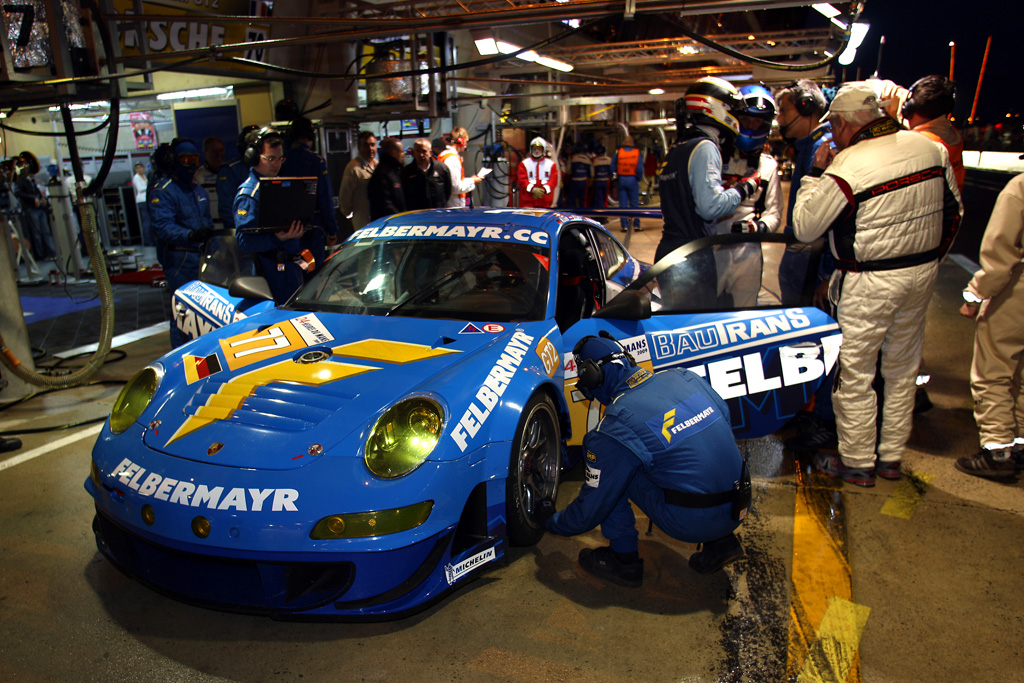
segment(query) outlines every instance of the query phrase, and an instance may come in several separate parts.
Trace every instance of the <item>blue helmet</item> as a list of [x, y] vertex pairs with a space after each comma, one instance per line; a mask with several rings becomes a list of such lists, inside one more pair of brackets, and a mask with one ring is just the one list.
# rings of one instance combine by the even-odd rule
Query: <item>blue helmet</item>
[[736, 113], [740, 123], [740, 133], [736, 140], [736, 147], [743, 152], [754, 152], [759, 150], [763, 147], [770, 132], [772, 123], [777, 111], [777, 105], [769, 90], [762, 85], [748, 85], [739, 89], [744, 104]]

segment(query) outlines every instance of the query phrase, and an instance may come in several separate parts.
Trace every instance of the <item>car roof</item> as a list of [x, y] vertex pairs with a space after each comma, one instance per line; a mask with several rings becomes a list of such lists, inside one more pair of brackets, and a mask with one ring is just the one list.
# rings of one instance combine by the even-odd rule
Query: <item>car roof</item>
[[456, 225], [471, 224], [498, 225], [518, 225], [528, 228], [545, 230], [552, 238], [556, 237], [562, 226], [570, 222], [586, 222], [600, 227], [595, 221], [572, 213], [554, 210], [523, 208], [447, 208], [415, 211], [400, 213], [370, 223], [365, 227], [378, 226], [406, 226], [419, 225], [424, 223]]

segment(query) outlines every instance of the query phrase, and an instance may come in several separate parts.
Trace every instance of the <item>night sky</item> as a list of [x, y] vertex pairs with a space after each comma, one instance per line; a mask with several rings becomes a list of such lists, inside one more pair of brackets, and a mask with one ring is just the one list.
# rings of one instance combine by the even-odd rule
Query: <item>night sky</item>
[[861, 77], [866, 78], [874, 72], [878, 61], [879, 39], [884, 35], [886, 40], [881, 56], [879, 76], [909, 87], [916, 79], [929, 74], [949, 74], [950, 51], [949, 42], [955, 40], [954, 79], [957, 85], [956, 119], [964, 120], [970, 113], [977, 86], [987, 39], [991, 34], [992, 44], [983, 78], [976, 116], [979, 123], [1005, 122], [1007, 113], [1024, 114], [1024, 73], [1022, 62], [1024, 3], [1019, 0], [967, 0], [955, 2], [948, 0], [867, 0], [860, 21], [870, 23], [870, 29], [852, 65], [846, 68], [846, 80], [855, 80], [859, 67]]

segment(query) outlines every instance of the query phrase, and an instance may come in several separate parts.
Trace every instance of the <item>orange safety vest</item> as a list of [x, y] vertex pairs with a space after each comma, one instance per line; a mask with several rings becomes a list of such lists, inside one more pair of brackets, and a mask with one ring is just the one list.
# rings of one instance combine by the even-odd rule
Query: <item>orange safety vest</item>
[[635, 176], [638, 165], [640, 161], [640, 152], [638, 148], [634, 148], [630, 150], [620, 149], [617, 155], [617, 174], [620, 176]]

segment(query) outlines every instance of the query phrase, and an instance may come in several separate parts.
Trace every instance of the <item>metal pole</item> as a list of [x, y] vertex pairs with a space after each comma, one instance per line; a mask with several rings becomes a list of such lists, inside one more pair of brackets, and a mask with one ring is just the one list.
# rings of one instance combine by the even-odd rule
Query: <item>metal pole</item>
[[984, 74], [989, 54], [992, 41], [992, 36], [990, 35], [987, 41], [982, 64], [978, 79], [975, 96], [973, 101], [971, 113], [968, 119], [968, 123], [970, 124], [974, 122], [978, 102]]

